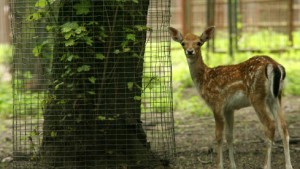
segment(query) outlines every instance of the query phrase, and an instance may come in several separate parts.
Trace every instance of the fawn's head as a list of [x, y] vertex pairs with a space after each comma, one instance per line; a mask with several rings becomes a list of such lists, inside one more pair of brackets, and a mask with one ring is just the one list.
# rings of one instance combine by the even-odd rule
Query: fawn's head
[[212, 27], [208, 27], [201, 35], [200, 37], [196, 35], [189, 33], [187, 34], [183, 37], [181, 33], [176, 29], [171, 27], [168, 29], [171, 36], [174, 41], [181, 43], [182, 46], [185, 52], [186, 57], [190, 60], [196, 59], [199, 55], [201, 46], [207, 41], [212, 38], [214, 33], [215, 28], [213, 25]]

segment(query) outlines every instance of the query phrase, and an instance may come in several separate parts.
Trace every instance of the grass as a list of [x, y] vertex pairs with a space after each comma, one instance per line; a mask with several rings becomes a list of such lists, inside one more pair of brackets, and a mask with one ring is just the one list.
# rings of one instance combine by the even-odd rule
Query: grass
[[[5, 82], [0, 81], [0, 118], [7, 117], [11, 117], [13, 113], [12, 108], [13, 107], [12, 90], [11, 84], [9, 81], [5, 81]], [[12, 47], [9, 45], [0, 45], [0, 65], [10, 66], [12, 59]], [[0, 78], [1, 80], [4, 74], [4, 73], [2, 70], [0, 73]]]
[[13, 111], [12, 112], [13, 108], [12, 110], [13, 105], [12, 92], [12, 88], [10, 83], [1, 83], [0, 92], [1, 97], [0, 98], [0, 119], [6, 117], [12, 117]]
[[11, 63], [12, 59], [12, 49], [11, 45], [0, 45], [0, 64], [6, 64]]

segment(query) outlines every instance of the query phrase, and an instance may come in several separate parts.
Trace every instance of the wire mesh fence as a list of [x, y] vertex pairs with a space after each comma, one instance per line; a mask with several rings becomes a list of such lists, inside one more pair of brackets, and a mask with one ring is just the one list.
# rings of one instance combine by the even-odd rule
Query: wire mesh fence
[[172, 100], [170, 46], [170, 41], [167, 30], [170, 18], [170, 1], [159, 0], [24, 0], [11, 0], [14, 55], [13, 62], [13, 88], [14, 94], [13, 143], [14, 168], [146, 168], [150, 168], [160, 165], [167, 165], [173, 157], [175, 151]]

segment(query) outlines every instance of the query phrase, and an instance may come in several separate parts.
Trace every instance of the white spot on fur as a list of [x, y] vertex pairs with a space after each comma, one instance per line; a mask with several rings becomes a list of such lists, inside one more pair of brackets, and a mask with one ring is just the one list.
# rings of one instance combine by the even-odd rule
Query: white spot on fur
[[227, 90], [232, 87], [238, 85], [243, 84], [243, 81], [242, 80], [238, 80], [238, 81], [233, 82], [227, 85], [223, 90], [225, 90], [226, 93], [226, 89]]

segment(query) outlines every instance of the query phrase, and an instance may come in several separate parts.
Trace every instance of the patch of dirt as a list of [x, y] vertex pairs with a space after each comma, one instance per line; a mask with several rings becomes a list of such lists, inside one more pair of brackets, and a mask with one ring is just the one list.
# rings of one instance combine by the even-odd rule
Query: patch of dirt
[[[182, 112], [174, 112], [175, 121], [176, 147], [176, 161], [172, 164], [170, 168], [175, 169], [211, 169], [215, 168], [215, 159], [216, 155], [215, 151], [214, 130], [214, 120], [212, 116], [202, 117]], [[240, 110], [235, 113], [235, 126], [234, 131], [235, 145], [235, 157], [237, 168], [248, 169], [261, 169], [264, 163], [265, 155], [264, 133], [262, 129], [262, 126], [252, 108], [246, 108]], [[283, 101], [283, 105], [287, 120], [291, 139], [296, 138], [300, 138], [300, 97], [284, 97]], [[0, 120], [0, 158], [1, 162], [5, 158], [12, 157], [12, 120]], [[285, 164], [282, 145], [277, 130], [276, 133], [276, 143], [273, 147], [272, 154], [272, 169], [284, 169], [284, 164]], [[296, 141], [295, 143], [290, 145], [292, 165], [296, 169], [300, 169], [300, 146], [300, 142]], [[224, 147], [224, 167], [229, 169], [229, 162], [228, 151], [225, 142]], [[0, 165], [0, 168], [6, 169], [11, 168], [11, 162], [5, 162]]]
[[[200, 117], [196, 115], [187, 114], [183, 112], [174, 112], [175, 121], [176, 147], [177, 157], [175, 162], [172, 167], [175, 169], [216, 169], [216, 154], [215, 129], [215, 124], [213, 116], [204, 117]], [[235, 112], [234, 137], [235, 163], [236, 161], [237, 168], [248, 169], [259, 169], [263, 168], [266, 147], [264, 141], [265, 138], [262, 126], [253, 108], [249, 107]], [[290, 144], [291, 161], [294, 169], [299, 169], [300, 167], [300, 116], [300, 97], [292, 96], [283, 98], [283, 108], [285, 112], [291, 140], [298, 138], [294, 142]], [[275, 143], [272, 150], [272, 169], [285, 169], [285, 161], [282, 143], [276, 127], [276, 134]], [[224, 169], [230, 168], [228, 152], [226, 141], [224, 141], [223, 155], [224, 157]]]

